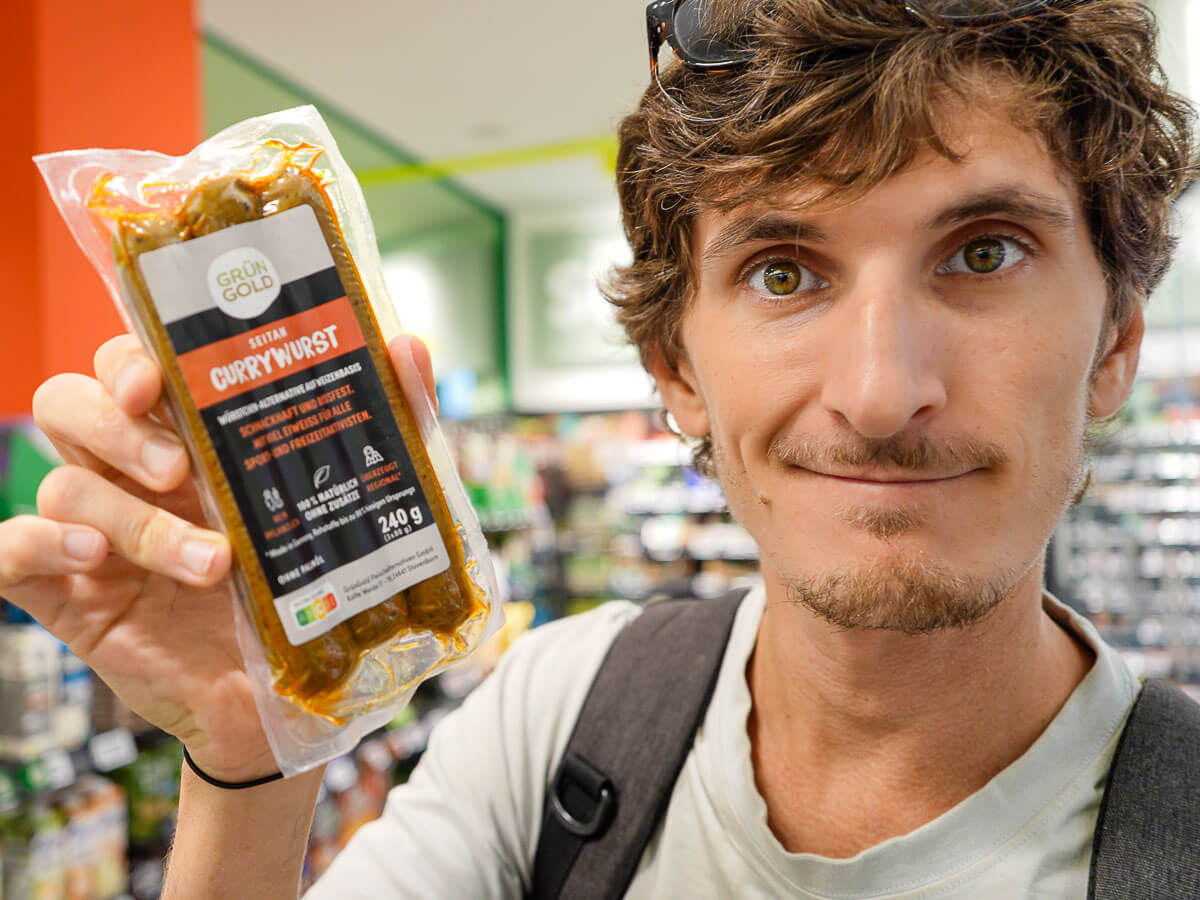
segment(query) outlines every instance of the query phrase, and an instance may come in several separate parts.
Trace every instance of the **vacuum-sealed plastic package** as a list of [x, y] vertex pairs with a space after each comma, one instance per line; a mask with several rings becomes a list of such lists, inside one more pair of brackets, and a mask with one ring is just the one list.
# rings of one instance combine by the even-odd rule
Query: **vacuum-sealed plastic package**
[[391, 719], [423, 679], [465, 656], [500, 625], [495, 578], [480, 527], [457, 475], [415, 367], [393, 369], [385, 345], [401, 330], [383, 282], [375, 238], [361, 191], [317, 111], [310, 105], [248, 120], [216, 134], [182, 158], [141, 151], [81, 150], [39, 156], [35, 159], [71, 231], [106, 282], [126, 322], [162, 368], [172, 422], [189, 448], [208, 516], [233, 545], [238, 637], [265, 730], [284, 774], [299, 772], [350, 749], [362, 735]]

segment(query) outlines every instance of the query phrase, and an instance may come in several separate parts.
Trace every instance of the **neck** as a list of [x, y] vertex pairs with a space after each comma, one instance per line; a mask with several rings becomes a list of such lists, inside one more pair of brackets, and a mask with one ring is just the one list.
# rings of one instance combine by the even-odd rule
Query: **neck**
[[785, 599], [787, 586], [767, 573], [767, 603], [748, 674], [754, 706], [749, 725], [756, 779], [767, 804], [770, 824], [787, 850], [848, 857], [884, 839], [909, 832], [961, 802], [1022, 754], [1044, 730], [1090, 667], [1093, 655], [1051, 620], [1042, 608], [1042, 565], [1036, 566], [982, 622], [925, 636], [864, 629], [841, 630]]

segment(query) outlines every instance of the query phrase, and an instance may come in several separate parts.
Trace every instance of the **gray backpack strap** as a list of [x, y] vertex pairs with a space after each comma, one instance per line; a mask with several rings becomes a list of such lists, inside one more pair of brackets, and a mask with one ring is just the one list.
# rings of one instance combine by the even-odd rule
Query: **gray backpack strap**
[[710, 600], [674, 600], [651, 603], [618, 634], [594, 680], [548, 793], [528, 897], [535, 900], [621, 898], [664, 811], [711, 697], [736, 612], [745, 590]]
[[1200, 897], [1200, 705], [1164, 681], [1152, 680], [1145, 682], [1116, 749], [1094, 837], [1088, 896], [1097, 900], [1172, 900]]

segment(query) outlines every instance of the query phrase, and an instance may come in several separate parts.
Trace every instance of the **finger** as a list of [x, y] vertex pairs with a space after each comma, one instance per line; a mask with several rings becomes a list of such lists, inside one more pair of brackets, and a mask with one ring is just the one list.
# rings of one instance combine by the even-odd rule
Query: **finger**
[[138, 338], [131, 334], [124, 334], [107, 341], [95, 352], [94, 363], [96, 375], [120, 408], [129, 415], [137, 417], [146, 415], [160, 402], [162, 393], [162, 380], [160, 370], [142, 346]]
[[64, 462], [71, 464], [84, 466], [97, 471], [104, 471], [108, 466], [85, 450], [67, 445], [66, 443], [55, 439], [46, 433], [47, 439]]
[[64, 373], [50, 377], [35, 389], [31, 403], [34, 422], [54, 447], [64, 461], [73, 464], [103, 467], [101, 463], [84, 448], [72, 445], [58, 433], [55, 423], [81, 414], [83, 408], [75, 401], [80, 382], [88, 380], [86, 376], [74, 373]]
[[75, 374], [64, 374], [50, 379], [39, 388], [34, 398], [34, 418], [66, 459], [95, 471], [105, 472], [108, 466], [125, 473], [151, 490], [166, 492], [176, 488], [188, 474], [189, 466], [184, 445], [171, 430], [145, 417], [134, 417], [118, 406], [99, 381]]
[[73, 374], [62, 374], [53, 376], [38, 386], [32, 398], [32, 410], [35, 422], [65, 462], [101, 470], [106, 466], [84, 448], [73, 446], [61, 437], [56, 435], [52, 426], [48, 428], [46, 423], [72, 414], [73, 410], [69, 409], [59, 412], [58, 408], [62, 403], [72, 404], [73, 387], [77, 384], [77, 380], [87, 376]]
[[38, 509], [43, 516], [56, 521], [91, 526], [106, 536], [113, 551], [140, 567], [198, 586], [211, 585], [225, 575], [230, 565], [231, 553], [228, 541], [218, 533], [199, 528], [155, 506], [125, 492], [97, 473], [76, 466], [63, 466], [48, 472], [38, 491]]
[[33, 577], [64, 575], [91, 571], [105, 560], [108, 550], [108, 543], [103, 534], [92, 528], [80, 525], [66, 524], [29, 515], [21, 515], [0, 523], [0, 589], [10, 589]]
[[402, 334], [391, 341], [388, 348], [394, 365], [399, 373], [403, 371], [402, 367], [414, 367], [418, 372], [426, 394], [436, 415], [438, 408], [438, 402], [430, 352], [422, 340], [414, 335]]

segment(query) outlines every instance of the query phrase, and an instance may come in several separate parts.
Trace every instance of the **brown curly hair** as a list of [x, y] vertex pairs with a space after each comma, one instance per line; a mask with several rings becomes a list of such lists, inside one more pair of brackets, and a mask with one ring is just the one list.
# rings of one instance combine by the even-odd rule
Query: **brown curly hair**
[[[1138, 0], [1090, 0], [1053, 4], [1029, 17], [977, 27], [939, 27], [917, 20], [897, 0], [710, 0], [710, 13], [720, 21], [741, 21], [752, 60], [735, 71], [696, 74], [670, 64], [620, 126], [617, 177], [625, 231], [633, 251], [633, 264], [614, 270], [603, 289], [647, 368], [658, 357], [674, 367], [681, 357], [680, 326], [694, 286], [690, 236], [697, 213], [767, 198], [779, 184], [798, 180], [817, 189], [809, 203], [858, 196], [904, 168], [925, 145], [952, 161], [960, 158], [944, 139], [937, 113], [948, 97], [978, 98], [984, 85], [1000, 85], [1020, 126], [1040, 136], [1054, 159], [1080, 187], [1082, 204], [1109, 292], [1109, 323], [1120, 327], [1167, 270], [1175, 243], [1170, 227], [1171, 204], [1198, 172], [1191, 105], [1167, 88], [1155, 54], [1157, 30], [1153, 15]], [[697, 463], [707, 469], [711, 449], [706, 438], [698, 446]]]

